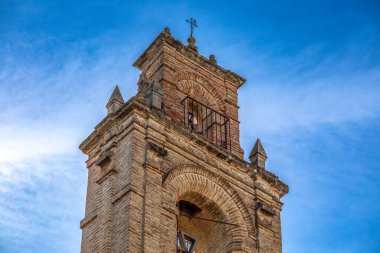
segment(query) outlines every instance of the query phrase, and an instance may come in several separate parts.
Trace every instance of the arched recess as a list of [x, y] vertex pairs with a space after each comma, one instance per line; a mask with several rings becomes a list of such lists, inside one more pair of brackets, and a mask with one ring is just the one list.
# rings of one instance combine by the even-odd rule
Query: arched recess
[[179, 72], [175, 77], [175, 81], [177, 85], [180, 92], [193, 98], [219, 112], [223, 114], [225, 112], [226, 106], [223, 99], [221, 95], [211, 82], [206, 79], [192, 72]]
[[192, 201], [195, 197], [202, 202], [202, 198], [207, 198], [213, 201], [225, 218], [226, 222], [239, 225], [240, 226], [229, 227], [228, 234], [230, 251], [233, 248], [242, 252], [243, 252], [243, 245], [251, 244], [247, 241], [250, 235], [254, 236], [255, 230], [251, 217], [245, 204], [239, 195], [231, 186], [227, 181], [202, 167], [190, 166], [186, 165], [184, 166], [176, 167], [167, 174], [163, 181], [163, 186], [167, 196], [172, 199], [171, 200], [173, 206], [180, 200], [184, 198], [189, 201]]

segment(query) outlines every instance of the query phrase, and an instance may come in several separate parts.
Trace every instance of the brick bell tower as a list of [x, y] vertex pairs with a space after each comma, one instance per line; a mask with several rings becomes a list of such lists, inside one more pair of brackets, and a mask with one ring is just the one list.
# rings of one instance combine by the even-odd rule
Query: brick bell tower
[[133, 65], [141, 71], [137, 95], [125, 102], [117, 86], [107, 104], [107, 115], [81, 144], [80, 149], [87, 155], [88, 181], [85, 216], [80, 225], [82, 232], [81, 253], [133, 252], [146, 253], [190, 252], [203, 253], [238, 252], [277, 253], [282, 251], [280, 214], [282, 206], [280, 199], [288, 192], [288, 186], [267, 170], [265, 164], [267, 156], [261, 143], [258, 139], [249, 156], [250, 162], [243, 160], [243, 151], [239, 144], [238, 89], [245, 82], [244, 78], [219, 66], [214, 56], [206, 58], [198, 54], [194, 37], [190, 37], [186, 46], [171, 36], [169, 29], [165, 28]]

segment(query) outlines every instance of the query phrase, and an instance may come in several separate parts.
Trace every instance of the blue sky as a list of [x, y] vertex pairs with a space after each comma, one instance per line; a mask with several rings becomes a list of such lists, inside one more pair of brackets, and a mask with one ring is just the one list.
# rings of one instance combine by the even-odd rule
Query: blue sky
[[260, 137], [268, 154], [268, 168], [290, 185], [290, 193], [283, 198], [284, 208], [282, 215], [284, 253], [380, 252], [380, 3], [376, 1], [187, 1], [22, 1], [0, 0], [0, 252], [79, 252], [81, 235], [78, 222], [83, 218], [86, 186], [85, 156], [78, 149], [79, 144], [105, 115], [105, 103], [117, 83], [126, 99], [135, 94], [139, 71], [132, 67], [133, 62], [166, 25], [170, 27], [173, 35], [184, 42], [190, 32], [184, 19], [191, 17], [198, 19], [199, 27], [195, 32], [199, 52], [204, 55], [215, 54], [219, 64], [238, 73], [247, 78], [247, 82], [239, 91], [242, 146], [248, 154], [256, 139]]

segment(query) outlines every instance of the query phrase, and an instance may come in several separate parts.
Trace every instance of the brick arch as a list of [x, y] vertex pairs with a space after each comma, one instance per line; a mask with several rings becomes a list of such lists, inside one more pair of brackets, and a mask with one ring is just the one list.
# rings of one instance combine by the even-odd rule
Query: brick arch
[[[226, 180], [202, 167], [187, 165], [176, 167], [167, 173], [163, 180], [163, 187], [172, 192], [171, 195], [177, 198], [188, 191], [191, 191], [206, 196], [217, 203], [232, 223], [242, 224], [244, 229], [249, 235], [255, 235], [255, 229], [253, 221], [247, 207], [240, 196], [230, 184]], [[244, 231], [239, 231], [239, 233], [244, 232]]]
[[179, 90], [184, 93], [207, 105], [213, 109], [218, 111], [224, 114], [226, 106], [223, 99], [221, 95], [212, 83], [203, 77], [192, 72], [180, 72], [175, 76], [175, 80]]

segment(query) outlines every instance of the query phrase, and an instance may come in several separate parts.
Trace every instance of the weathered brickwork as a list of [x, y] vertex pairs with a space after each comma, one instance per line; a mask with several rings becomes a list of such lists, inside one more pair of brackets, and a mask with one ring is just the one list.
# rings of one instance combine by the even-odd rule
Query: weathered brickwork
[[[239, 127], [237, 89], [246, 81], [242, 77], [217, 65], [214, 59], [209, 60], [198, 54], [194, 48], [186, 46], [172, 37], [166, 28], [133, 65], [142, 71], [138, 85], [138, 94], [125, 103], [118, 89], [114, 91], [107, 105], [108, 115], [81, 145], [81, 150], [87, 155], [88, 181], [85, 217], [81, 222], [82, 236], [81, 253], [96, 252], [177, 252], [177, 236], [180, 231], [196, 239], [195, 252], [282, 252], [280, 214], [282, 207], [280, 198], [288, 192], [288, 187], [265, 168], [266, 155], [261, 143], [257, 142], [250, 155], [250, 163], [243, 160], [243, 152], [239, 143]], [[188, 96], [229, 118], [231, 125], [231, 149], [216, 145], [195, 131], [183, 126], [183, 108], [180, 102]]]

